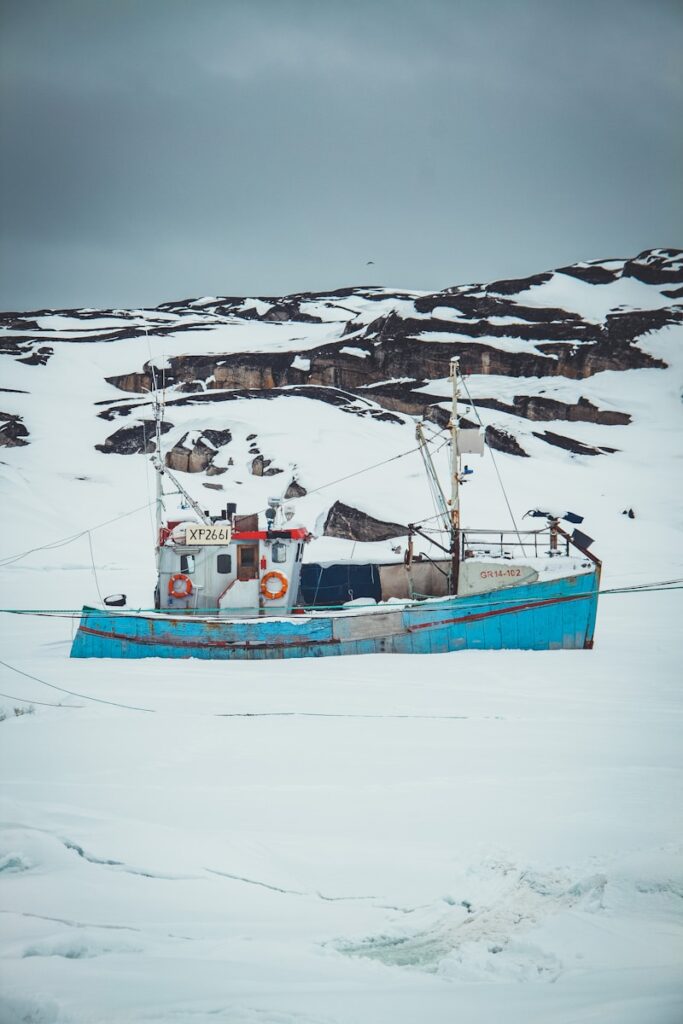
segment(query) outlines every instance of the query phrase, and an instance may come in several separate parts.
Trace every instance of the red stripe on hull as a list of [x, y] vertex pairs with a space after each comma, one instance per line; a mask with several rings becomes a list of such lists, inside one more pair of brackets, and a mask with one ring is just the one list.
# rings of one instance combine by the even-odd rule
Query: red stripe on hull
[[516, 605], [512, 607], [499, 609], [448, 619], [428, 622], [406, 627], [408, 632], [429, 628], [466, 622], [478, 621], [495, 616], [502, 615], [540, 608], [546, 606], [580, 600], [588, 600], [594, 595], [590, 593], [572, 595]]
[[340, 644], [339, 640], [333, 638], [317, 640], [302, 640], [295, 643], [286, 643], [268, 642], [264, 643], [244, 641], [245, 642], [223, 641], [205, 638], [194, 640], [182, 640], [171, 638], [166, 639], [162, 638], [133, 636], [100, 630], [81, 625], [78, 630], [89, 635], [101, 637], [110, 640], [115, 640], [151, 646], [172, 646], [180, 648], [200, 647], [211, 648], [257, 650], [306, 646], [316, 646], [334, 644]]

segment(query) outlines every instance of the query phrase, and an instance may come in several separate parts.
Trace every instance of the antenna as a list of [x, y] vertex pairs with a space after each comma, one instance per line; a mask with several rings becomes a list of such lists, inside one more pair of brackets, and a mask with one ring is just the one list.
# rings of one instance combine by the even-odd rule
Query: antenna
[[167, 475], [190, 506], [204, 524], [208, 525], [212, 525], [211, 518], [190, 495], [177, 478], [168, 468], [163, 465], [159, 456], [156, 453], [153, 457], [153, 463], [157, 472], [158, 478], [158, 485], [161, 486], [161, 479], [163, 475]]

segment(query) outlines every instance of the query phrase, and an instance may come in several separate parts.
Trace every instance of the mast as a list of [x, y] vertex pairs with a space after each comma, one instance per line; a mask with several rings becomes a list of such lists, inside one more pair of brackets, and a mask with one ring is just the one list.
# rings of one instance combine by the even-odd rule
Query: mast
[[160, 553], [161, 531], [163, 520], [163, 502], [164, 496], [162, 474], [157, 464], [161, 454], [161, 422], [163, 413], [156, 388], [156, 378], [154, 378], [155, 387], [154, 396], [155, 430], [155, 437], [156, 457], [153, 462], [155, 468], [156, 484], [155, 519], [156, 525], [155, 548], [156, 567], [158, 574], [160, 565]]
[[452, 385], [452, 404], [450, 425], [451, 437], [451, 491], [450, 508], [451, 530], [451, 594], [457, 594], [460, 554], [460, 458], [458, 448], [458, 433], [459, 357], [455, 356], [450, 360], [450, 377]]

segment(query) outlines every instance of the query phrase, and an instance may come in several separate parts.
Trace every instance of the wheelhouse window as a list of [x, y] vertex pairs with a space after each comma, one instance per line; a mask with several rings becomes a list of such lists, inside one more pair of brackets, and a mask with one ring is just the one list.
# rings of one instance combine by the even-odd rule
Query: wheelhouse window
[[216, 566], [218, 574], [229, 574], [232, 570], [232, 559], [230, 554], [222, 553], [217, 556], [217, 561]]
[[195, 569], [195, 559], [194, 555], [180, 555], [180, 572], [184, 574], [193, 573]]

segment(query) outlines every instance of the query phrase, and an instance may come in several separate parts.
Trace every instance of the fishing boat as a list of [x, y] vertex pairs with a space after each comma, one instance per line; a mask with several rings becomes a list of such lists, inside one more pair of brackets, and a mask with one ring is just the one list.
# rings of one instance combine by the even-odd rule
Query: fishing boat
[[[443, 544], [418, 523], [407, 527], [405, 555], [400, 562], [345, 566], [308, 563], [304, 557], [310, 532], [296, 523], [294, 510], [283, 499], [273, 498], [262, 512], [240, 516], [234, 503], [227, 504], [217, 516], [201, 508], [161, 458], [161, 402], [155, 402], [156, 433], [157, 527], [156, 552], [157, 581], [153, 610], [127, 610], [124, 596], [106, 597], [102, 608], [84, 607], [71, 650], [72, 658], [141, 658], [268, 659], [380, 653], [443, 653], [471, 649], [588, 649], [593, 646], [601, 563], [589, 550], [593, 540], [575, 527], [571, 535], [561, 522], [581, 523], [580, 515], [537, 509], [530, 514], [546, 520], [538, 530], [475, 530], [461, 526], [461, 486], [470, 471], [462, 456], [483, 452], [484, 430], [460, 428], [458, 410], [460, 379], [457, 357], [451, 361], [452, 400], [450, 422], [450, 501], [444, 495], [420, 424], [416, 433], [446, 540]], [[165, 479], [184, 497], [188, 515], [165, 518]], [[436, 559], [416, 550], [416, 538], [421, 538], [440, 551]]]

